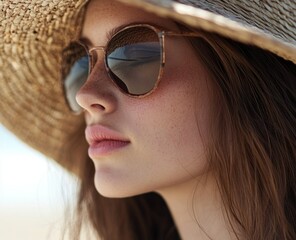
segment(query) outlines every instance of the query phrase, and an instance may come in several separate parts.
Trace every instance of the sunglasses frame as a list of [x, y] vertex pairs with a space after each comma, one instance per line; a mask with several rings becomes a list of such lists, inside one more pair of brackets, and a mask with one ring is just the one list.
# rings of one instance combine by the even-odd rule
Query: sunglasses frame
[[[77, 41], [85, 50], [88, 56], [89, 60], [89, 68], [88, 77], [89, 77], [97, 62], [97, 54], [93, 55], [98, 51], [103, 51], [104, 55], [104, 65], [109, 77], [113, 83], [116, 87], [118, 89], [124, 94], [131, 97], [136, 98], [143, 98], [153, 93], [157, 88], [164, 71], [165, 61], [166, 57], [165, 52], [165, 36], [196, 37], [200, 37], [200, 34], [193, 32], [178, 32], [163, 30], [155, 26], [148, 24], [133, 24], [124, 27], [112, 35], [110, 39], [105, 46], [92, 46], [90, 49], [83, 41]], [[144, 94], [133, 94], [126, 92], [118, 86], [114, 78], [112, 71], [109, 67], [107, 63], [107, 56], [106, 51], [110, 43], [114, 37], [126, 30], [133, 28], [138, 28], [136, 27], [141, 27], [148, 28], [154, 32], [158, 37], [160, 48], [161, 59], [160, 60], [160, 67], [157, 80], [156, 81], [153, 88], [148, 92]], [[72, 110], [70, 106], [69, 107], [73, 113], [77, 114], [77, 111]], [[96, 59], [93, 57], [96, 56]]]

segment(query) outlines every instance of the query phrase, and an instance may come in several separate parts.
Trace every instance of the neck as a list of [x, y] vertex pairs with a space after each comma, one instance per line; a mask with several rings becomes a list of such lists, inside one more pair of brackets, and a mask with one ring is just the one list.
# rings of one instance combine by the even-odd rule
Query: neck
[[215, 180], [209, 176], [200, 179], [196, 179], [185, 182], [176, 186], [160, 190], [158, 192], [164, 199], [168, 205], [182, 240], [214, 240], [218, 239], [225, 240], [231, 240], [236, 239], [234, 234], [230, 227], [226, 216], [225, 216], [220, 195]]

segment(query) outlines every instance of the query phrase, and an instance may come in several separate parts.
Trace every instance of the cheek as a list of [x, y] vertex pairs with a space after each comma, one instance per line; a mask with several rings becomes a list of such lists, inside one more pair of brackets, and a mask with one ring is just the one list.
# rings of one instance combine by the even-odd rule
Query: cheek
[[154, 93], [146, 98], [137, 100], [132, 102], [133, 107], [128, 108], [133, 110], [129, 112], [133, 119], [128, 121], [133, 123], [133, 128], [136, 132], [135, 139], [141, 139], [139, 143], [139, 151], [146, 154], [147, 158], [158, 160], [158, 167], [167, 167], [166, 164], [170, 164], [170, 169], [173, 166], [181, 166], [186, 174], [194, 175], [202, 170], [205, 164], [204, 149], [204, 139], [208, 129], [207, 122], [207, 96], [204, 87], [204, 76], [194, 77], [187, 67], [187, 71], [183, 71], [178, 75], [179, 70], [175, 71], [169, 71], [165, 74], [159, 87]]

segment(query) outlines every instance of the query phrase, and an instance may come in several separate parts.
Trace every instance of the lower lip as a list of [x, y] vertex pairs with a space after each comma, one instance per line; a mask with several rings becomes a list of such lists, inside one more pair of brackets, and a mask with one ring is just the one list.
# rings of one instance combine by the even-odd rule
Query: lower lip
[[126, 141], [110, 140], [105, 140], [97, 143], [92, 144], [89, 148], [88, 151], [89, 156], [92, 158], [104, 156], [122, 148], [128, 145], [130, 143]]

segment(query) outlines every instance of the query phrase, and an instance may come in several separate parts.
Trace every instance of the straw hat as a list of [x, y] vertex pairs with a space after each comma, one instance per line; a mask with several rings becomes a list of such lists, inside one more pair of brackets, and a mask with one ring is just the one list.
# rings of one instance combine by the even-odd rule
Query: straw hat
[[[74, 115], [70, 112], [64, 99], [61, 81], [63, 74], [61, 65], [66, 55], [70, 55], [74, 50], [72, 42], [78, 39], [82, 24], [86, 1], [82, 0], [2, 0], [0, 4], [0, 80], [1, 87], [0, 96], [0, 122], [20, 138], [31, 146], [53, 159], [69, 170], [77, 173], [77, 169], [73, 168], [76, 163], [70, 162], [69, 153], [64, 151], [64, 146], [72, 142], [78, 129], [83, 129], [84, 122], [83, 117]], [[170, 17], [192, 26], [218, 33], [241, 42], [255, 45], [272, 52], [296, 64], [296, 2], [288, 0], [183, 0], [176, 1], [163, 0], [119, 0], [159, 15]], [[81, 132], [81, 147], [86, 151], [86, 145]]]

